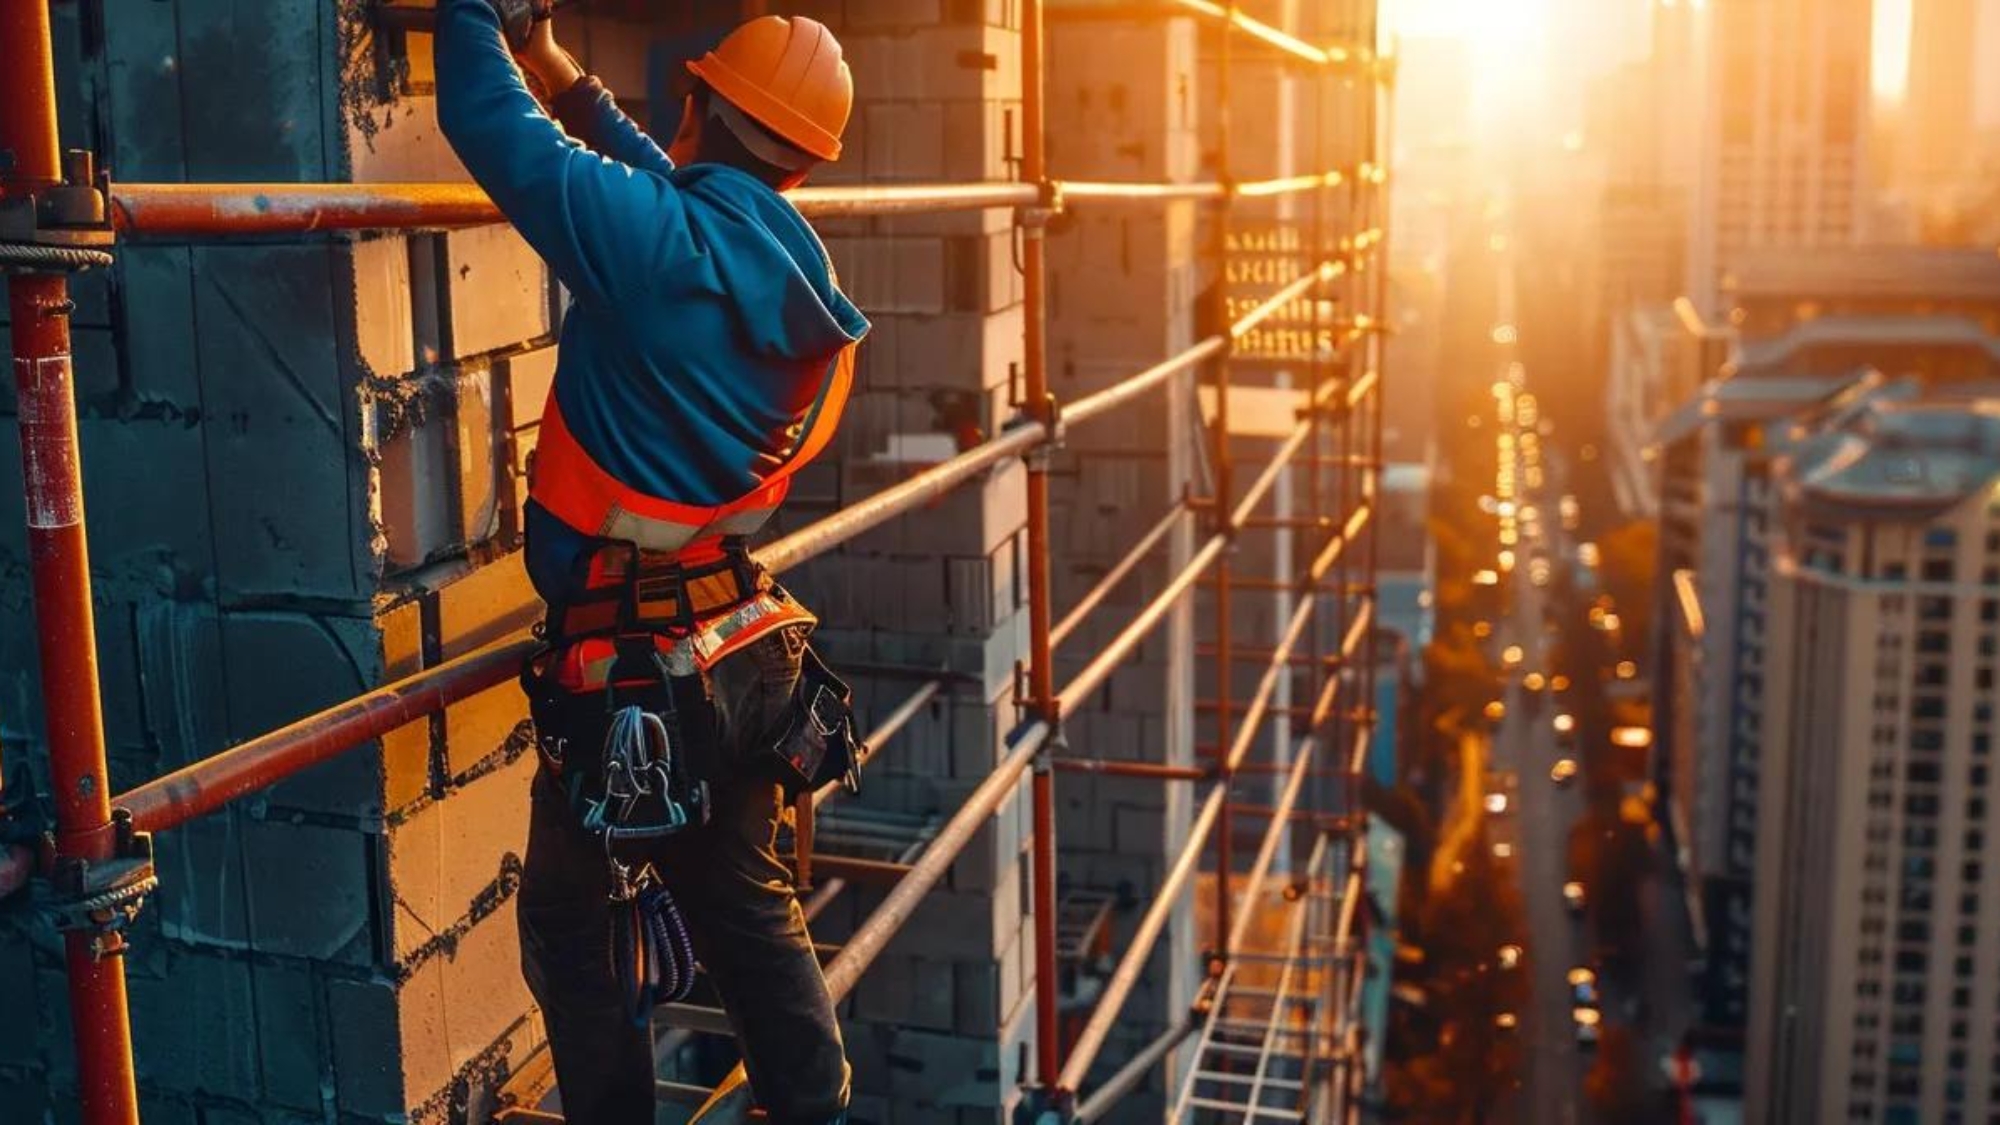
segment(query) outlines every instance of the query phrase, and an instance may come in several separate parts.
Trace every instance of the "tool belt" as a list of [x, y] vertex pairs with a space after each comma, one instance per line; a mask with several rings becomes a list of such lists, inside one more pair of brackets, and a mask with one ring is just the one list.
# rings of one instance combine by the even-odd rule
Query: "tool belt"
[[697, 630], [702, 623], [746, 603], [775, 587], [769, 575], [749, 557], [744, 540], [734, 538], [723, 541], [720, 561], [696, 568], [683, 567], [673, 554], [649, 551], [623, 541], [602, 547], [582, 559], [581, 592], [550, 612], [544, 629], [553, 644], [590, 637], [649, 631], [683, 635]]
[[780, 783], [790, 796], [838, 780], [855, 790], [864, 749], [856, 733], [851, 692], [808, 645], [788, 715], [769, 732], [739, 732], [741, 760], [727, 763], [707, 671], [715, 662], [777, 629], [818, 623], [756, 565], [739, 540], [725, 543], [721, 562], [692, 569], [624, 543], [608, 544], [585, 560], [584, 591], [569, 604], [552, 608], [543, 630], [544, 645], [524, 663], [520, 681], [536, 726], [540, 760], [555, 774], [579, 824], [603, 842], [613, 863], [641, 863], [648, 843], [706, 822], [710, 787], [727, 770]]

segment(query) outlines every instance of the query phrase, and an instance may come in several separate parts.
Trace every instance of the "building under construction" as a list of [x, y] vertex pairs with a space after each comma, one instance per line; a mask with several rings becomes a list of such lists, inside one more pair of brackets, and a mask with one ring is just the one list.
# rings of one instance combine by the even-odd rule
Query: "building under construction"
[[[858, 86], [846, 157], [793, 195], [873, 325], [837, 446], [804, 472], [758, 556], [824, 621], [815, 642], [856, 684], [871, 749], [859, 795], [832, 788], [799, 799], [787, 846], [847, 1033], [857, 1122], [1358, 1121], [1371, 1086], [1370, 933], [1392, 901], [1358, 796], [1380, 728], [1376, 667], [1399, 651], [1377, 628], [1373, 525], [1381, 462], [1388, 84], [1373, 0], [1093, 3], [1076, 0], [576, 0], [556, 20], [561, 42], [655, 133], [672, 133], [686, 61], [765, 10], [814, 16], [839, 34]], [[408, 0], [0, 0], [0, 245], [12, 376], [0, 386], [0, 515], [0, 721], [8, 807], [51, 809], [35, 886], [0, 907], [0, 1122], [359, 1122], [560, 1121], [560, 1093], [521, 970], [514, 914], [535, 753], [516, 673], [541, 610], [520, 563], [521, 511], [567, 295], [460, 168], [436, 127], [427, 4]], [[656, 1015], [662, 1121], [699, 1103], [735, 1061], [727, 1021], [700, 993]]]

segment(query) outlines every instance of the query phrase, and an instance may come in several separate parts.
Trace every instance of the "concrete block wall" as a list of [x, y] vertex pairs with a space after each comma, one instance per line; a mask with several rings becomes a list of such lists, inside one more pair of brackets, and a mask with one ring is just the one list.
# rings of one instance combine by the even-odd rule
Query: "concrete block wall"
[[[1004, 735], [1018, 724], [1014, 674], [1026, 647], [1025, 471], [1016, 463], [1002, 466], [918, 514], [892, 523], [789, 575], [786, 584], [823, 615], [819, 644], [855, 681], [872, 723], [902, 701], [927, 673], [947, 676], [948, 691], [882, 752], [855, 804], [862, 808], [948, 817], [997, 763]], [[1022, 295], [1008, 214], [997, 212], [818, 222], [842, 283], [875, 326], [861, 352], [856, 392], [833, 459], [802, 475], [783, 522], [792, 527], [854, 502], [997, 432], [1012, 417], [1022, 361]], [[876, 1123], [1003, 1122], [1011, 1115], [1034, 1036], [1033, 965], [1026, 854], [1029, 809], [1025, 782], [1006, 801], [880, 959], [843, 1013], [855, 1074], [855, 1119]], [[1005, 180], [1018, 175], [1020, 60], [1019, 5], [1011, 0], [821, 0], [782, 8], [823, 20], [838, 33], [856, 79], [857, 101], [842, 160], [816, 177], [823, 183]], [[814, 926], [819, 941], [839, 942], [880, 904], [881, 892], [851, 887]]]
[[[1059, 396], [1069, 400], [1103, 388], [1194, 342], [1203, 225], [1197, 204], [1085, 209], [1064, 216], [1050, 236], [1050, 364]], [[1052, 168], [1057, 176], [1103, 180], [1184, 181], [1198, 178], [1200, 99], [1193, 20], [1053, 25], [1048, 86]], [[1125, 408], [1118, 420], [1074, 432], [1058, 461], [1053, 536], [1063, 547], [1053, 562], [1058, 613], [1081, 598], [1182, 497], [1196, 465], [1198, 437], [1191, 373]], [[1186, 837], [1190, 786], [1068, 773], [1057, 777], [1062, 888], [1114, 894], [1112, 950], [1118, 950]], [[1104, 689], [1065, 718], [1071, 754], [1192, 763], [1190, 615], [1185, 607]], [[1201, 939], [1185, 906], [1177, 915], [1100, 1062], [1099, 1080], [1125, 1061], [1191, 1001]], [[1166, 582], [1194, 536], [1192, 519], [1096, 612], [1060, 653], [1061, 679], [1081, 669]], [[1119, 1121], [1158, 1120], [1165, 1073], [1117, 1109]], [[1109, 966], [1084, 964], [1070, 976], [1079, 1020]]]
[[[120, 790], [527, 624], [533, 601], [515, 554], [519, 463], [546, 380], [559, 301], [541, 263], [507, 228], [427, 235], [122, 245], [115, 268], [77, 280], [76, 346], [80, 418], [112, 784]], [[524, 844], [524, 787], [532, 765], [518, 693], [500, 688], [158, 839], [163, 891], [139, 923], [129, 960], [136, 1063], [148, 1122], [449, 1121], [482, 1118], [494, 1087], [541, 1039], [519, 970], [511, 906]], [[65, 143], [96, 149], [116, 179], [130, 181], [461, 179], [418, 81], [368, 38], [359, 3], [178, 1], [107, 13], [96, 3], [55, 10]], [[75, 1079], [57, 940], [30, 915], [13, 910], [0, 924], [0, 990], [8, 1011], [37, 1014], [0, 1028], [0, 1104], [32, 1121], [67, 1112]], [[0, 405], [0, 601], [23, 626], [0, 634], [0, 739], [45, 775], [10, 394]]]

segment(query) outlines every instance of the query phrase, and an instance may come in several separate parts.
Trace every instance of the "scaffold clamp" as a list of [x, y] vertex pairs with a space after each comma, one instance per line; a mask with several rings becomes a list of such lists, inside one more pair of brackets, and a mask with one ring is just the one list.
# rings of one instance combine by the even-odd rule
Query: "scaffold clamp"
[[1043, 425], [1046, 438], [1039, 448], [1045, 451], [1052, 451], [1062, 446], [1066, 438], [1066, 426], [1061, 402], [1053, 392], [1046, 392], [1039, 403], [1032, 402], [1024, 404], [1024, 408], [1033, 420]]
[[115, 237], [107, 216], [108, 179], [97, 171], [91, 151], [78, 149], [65, 153], [63, 182], [34, 189], [31, 193], [0, 203], [0, 272], [55, 273], [75, 272], [112, 264], [109, 248]]
[[[136, 830], [129, 810], [113, 810], [114, 851], [111, 858], [96, 863], [78, 856], [60, 859], [50, 876], [50, 895], [44, 905], [57, 929], [64, 931], [93, 931], [102, 937], [120, 932], [138, 916], [148, 895], [158, 888], [151, 835]], [[117, 941], [99, 941], [99, 951], [120, 949]]]

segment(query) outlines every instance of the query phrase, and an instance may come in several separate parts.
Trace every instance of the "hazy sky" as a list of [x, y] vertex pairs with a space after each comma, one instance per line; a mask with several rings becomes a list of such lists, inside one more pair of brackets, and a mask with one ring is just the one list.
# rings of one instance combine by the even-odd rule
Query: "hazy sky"
[[[1384, 21], [1390, 33], [1408, 38], [1459, 37], [1470, 45], [1474, 72], [1471, 84], [1477, 124], [1490, 125], [1506, 121], [1541, 120], [1561, 131], [1575, 126], [1564, 113], [1548, 114], [1547, 107], [1579, 107], [1589, 79], [1647, 53], [1650, 0], [1382, 0]], [[1586, 43], [1589, 49], [1571, 49]]]
[[[1407, 37], [1451, 36], [1465, 39], [1474, 49], [1476, 100], [1482, 116], [1499, 115], [1540, 104], [1571, 104], [1590, 78], [1649, 52], [1650, 6], [1663, 0], [1382, 0], [1383, 19], [1390, 32]], [[1874, 0], [1876, 48], [1873, 69], [1877, 96], [1899, 98], [1907, 77], [1911, 6], [1924, 0]], [[2000, 127], [2000, 65], [1980, 68], [1978, 99], [1981, 120]], [[2000, 58], [2000, 0], [1980, 0], [1981, 14], [1978, 50], [1986, 57]], [[1589, 49], [1567, 49], [1585, 43]]]

